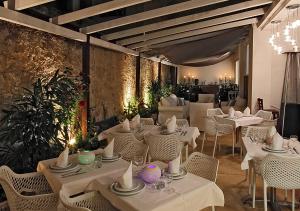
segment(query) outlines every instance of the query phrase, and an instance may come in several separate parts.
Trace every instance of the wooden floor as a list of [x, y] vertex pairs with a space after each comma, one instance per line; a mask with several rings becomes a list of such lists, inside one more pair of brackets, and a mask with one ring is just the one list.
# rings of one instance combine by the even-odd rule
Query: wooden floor
[[[217, 181], [217, 185], [221, 188], [224, 194], [225, 198], [225, 207], [217, 207], [216, 210], [225, 211], [230, 211], [237, 210], [235, 211], [252, 210], [263, 210], [263, 202], [256, 202], [256, 209], [252, 209], [252, 207], [248, 204], [243, 204], [242, 202], [244, 198], [248, 196], [248, 181], [245, 180], [245, 172], [241, 170], [240, 163], [241, 165], [242, 159], [237, 153], [233, 158], [231, 151], [231, 143], [230, 139], [225, 137], [221, 141], [221, 151], [216, 153], [216, 158], [220, 161]], [[263, 192], [262, 179], [258, 177], [257, 186], [256, 197], [263, 199]], [[208, 141], [205, 143], [204, 152], [205, 154], [212, 155], [213, 143], [212, 141]], [[284, 191], [278, 189], [278, 197], [280, 201], [284, 201]], [[202, 139], [198, 138], [197, 142], [198, 146], [195, 151], [200, 151], [201, 147]], [[291, 197], [291, 192], [292, 191], [288, 192], [289, 200]], [[290, 210], [292, 209], [285, 208], [281, 210]], [[211, 210], [210, 208], [204, 210]]]

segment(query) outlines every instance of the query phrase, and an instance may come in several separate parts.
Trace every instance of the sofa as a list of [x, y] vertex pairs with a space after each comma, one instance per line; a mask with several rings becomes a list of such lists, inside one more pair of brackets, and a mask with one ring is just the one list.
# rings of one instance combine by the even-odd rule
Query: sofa
[[158, 122], [161, 124], [165, 123], [166, 120], [174, 115], [175, 115], [177, 119], [186, 119], [188, 116], [188, 101], [186, 101], [182, 98], [178, 98], [176, 95], [172, 94], [170, 96], [163, 98], [162, 97], [158, 105], [158, 112], [159, 110], [158, 118]]

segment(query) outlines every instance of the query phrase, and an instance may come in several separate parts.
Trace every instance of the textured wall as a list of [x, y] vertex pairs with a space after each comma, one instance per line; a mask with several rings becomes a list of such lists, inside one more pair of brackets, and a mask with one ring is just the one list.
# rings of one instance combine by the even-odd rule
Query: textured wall
[[80, 72], [82, 67], [81, 60], [81, 47], [80, 43], [46, 33], [31, 29], [21, 26], [2, 21], [0, 21], [0, 109], [3, 108], [4, 104], [12, 101], [14, 95], [15, 96], [20, 93], [20, 89], [23, 87], [30, 87], [33, 81], [38, 77], [52, 74], [55, 70], [67, 67], [73, 68], [75, 73], [76, 74]]
[[151, 82], [158, 79], [158, 63], [147, 59], [141, 58], [140, 62], [141, 74], [141, 96], [146, 104], [149, 103], [149, 99], [147, 95], [149, 85], [151, 85]]
[[90, 69], [90, 77], [91, 81], [90, 88], [90, 105], [93, 109], [92, 114], [95, 118], [98, 121], [108, 117], [122, 113], [124, 105], [127, 104], [131, 97], [135, 95], [136, 66], [136, 57], [117, 52], [97, 47], [91, 46]]
[[170, 83], [171, 83], [171, 74], [170, 69], [171, 67], [167, 65], [163, 64], [161, 66], [161, 80], [163, 84]]

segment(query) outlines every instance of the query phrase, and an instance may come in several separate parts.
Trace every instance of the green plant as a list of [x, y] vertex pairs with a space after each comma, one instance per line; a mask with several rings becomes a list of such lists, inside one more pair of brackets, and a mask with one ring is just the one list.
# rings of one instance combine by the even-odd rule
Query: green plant
[[62, 74], [57, 70], [52, 78], [37, 79], [33, 84], [32, 89], [24, 89], [24, 94], [14, 101], [4, 112], [4, 116], [0, 122], [0, 154], [1, 158], [0, 165], [7, 165], [16, 171], [21, 172], [31, 171], [35, 169], [38, 161], [56, 156], [61, 152], [69, 139], [69, 126], [74, 120], [76, 106], [80, 95], [76, 78], [70, 77], [70, 69], [66, 69]]

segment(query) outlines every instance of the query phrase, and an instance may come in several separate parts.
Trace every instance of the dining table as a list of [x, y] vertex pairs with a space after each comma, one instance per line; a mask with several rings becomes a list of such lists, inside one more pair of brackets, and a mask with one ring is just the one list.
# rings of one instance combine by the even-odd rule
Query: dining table
[[[292, 140], [288, 140], [286, 139], [284, 140], [286, 152], [284, 153], [276, 153], [263, 150], [263, 147], [267, 144], [254, 141], [251, 137], [243, 137], [242, 140], [246, 153], [244, 158], [241, 163], [241, 169], [244, 170], [248, 170], [249, 168], [249, 161], [255, 160], [257, 164], [258, 163], [259, 163], [269, 154], [275, 154], [276, 156], [289, 157], [300, 157], [300, 152], [292, 148], [289, 148], [287, 142]], [[283, 204], [277, 201], [276, 194], [276, 190], [275, 188], [271, 188], [271, 195], [270, 193], [271, 198], [270, 202], [271, 210], [277, 211], [281, 210], [279, 204]], [[296, 141], [294, 141], [292, 146], [297, 146], [297, 149], [300, 149], [300, 142]], [[244, 203], [251, 203], [252, 199], [248, 197], [244, 199]], [[282, 203], [285, 204], [286, 206], [286, 203]]]
[[[38, 164], [37, 170], [43, 173], [54, 192], [57, 193], [62, 189], [67, 192], [68, 196], [77, 195], [84, 192], [94, 190], [98, 191], [117, 208], [123, 211], [132, 211], [136, 210], [143, 211], [150, 211], [171, 210], [173, 211], [200, 210], [206, 207], [215, 206], [224, 206], [224, 195], [221, 189], [213, 182], [190, 173], [187, 173], [185, 177], [179, 180], [173, 180], [170, 185], [175, 191], [170, 193], [163, 190], [151, 190], [148, 185], [138, 194], [130, 196], [121, 196], [117, 195], [110, 190], [110, 185], [126, 171], [130, 163], [120, 158], [120, 159], [114, 162], [103, 162], [101, 168], [95, 168], [91, 165], [82, 165], [78, 164], [81, 169], [82, 174], [77, 174], [64, 178], [62, 173], [55, 173], [48, 167], [56, 161], [56, 159], [52, 159], [41, 161]], [[167, 164], [157, 161], [150, 164], [155, 164], [162, 168], [166, 168]], [[77, 154], [69, 156], [69, 161], [75, 163], [77, 162]], [[133, 170], [135, 176], [141, 169], [141, 167], [134, 166]], [[98, 150], [94, 153], [102, 153], [102, 150]], [[62, 209], [61, 204], [58, 205], [58, 210]]]
[[[190, 146], [194, 149], [197, 147], [196, 139], [200, 136], [200, 132], [198, 128], [196, 127], [188, 127], [184, 126], [182, 127], [177, 127], [177, 128], [173, 135], [176, 135], [181, 142]], [[131, 131], [135, 136], [138, 140], [144, 140], [144, 137], [149, 134], [157, 135], [161, 134], [162, 128], [161, 126], [155, 125], [144, 125], [140, 128], [135, 130], [131, 130]], [[121, 131], [120, 130], [121, 125], [120, 124], [101, 132], [98, 136], [98, 140], [101, 140], [107, 138], [110, 133]]]

